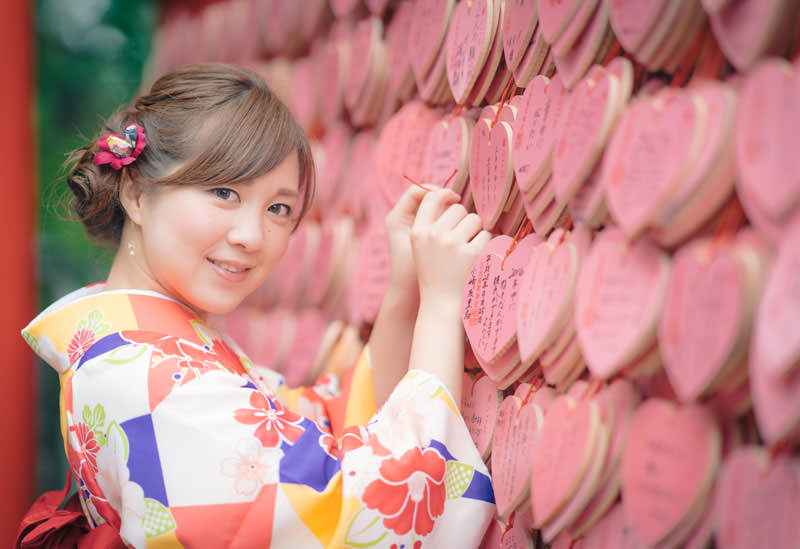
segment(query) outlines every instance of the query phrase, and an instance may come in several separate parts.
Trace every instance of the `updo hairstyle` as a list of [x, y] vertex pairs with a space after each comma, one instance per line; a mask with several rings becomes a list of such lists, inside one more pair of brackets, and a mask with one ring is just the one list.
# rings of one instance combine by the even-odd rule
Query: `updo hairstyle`
[[[184, 66], [162, 75], [148, 92], [114, 113], [90, 144], [73, 151], [70, 160], [72, 167], [66, 179], [73, 195], [71, 205], [88, 234], [101, 242], [118, 246], [126, 216], [119, 198], [121, 177], [129, 177], [136, 185], [228, 185], [251, 180], [268, 172], [277, 166], [294, 150], [298, 156], [300, 201], [294, 217], [296, 225], [310, 206], [314, 188], [314, 167], [309, 145], [302, 129], [288, 109], [254, 72], [238, 66], [220, 63], [204, 63]], [[134, 122], [144, 128], [147, 145], [135, 162], [116, 170], [107, 165], [95, 165], [93, 159], [100, 136], [110, 133], [121, 134], [124, 127]]]

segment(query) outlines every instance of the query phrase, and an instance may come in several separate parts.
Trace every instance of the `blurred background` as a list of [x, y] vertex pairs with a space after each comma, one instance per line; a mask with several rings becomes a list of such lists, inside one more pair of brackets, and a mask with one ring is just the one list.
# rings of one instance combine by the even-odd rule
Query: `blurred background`
[[[160, 5], [154, 0], [36, 0], [32, 2], [7, 2], [0, 10], [0, 20], [5, 22], [3, 57], [9, 79], [3, 87], [3, 120], [7, 130], [0, 144], [0, 160], [6, 168], [6, 185], [14, 185], [0, 212], [6, 244], [7, 259], [16, 267], [3, 274], [4, 320], [1, 337], [8, 354], [2, 399], [5, 413], [2, 423], [2, 435], [7, 454], [3, 464], [11, 484], [4, 490], [0, 510], [0, 544], [9, 545], [20, 519], [37, 493], [63, 487], [67, 467], [58, 422], [58, 375], [22, 345], [19, 330], [37, 311], [74, 288], [105, 278], [112, 252], [89, 243], [80, 224], [69, 220], [65, 201], [64, 164], [69, 152], [93, 136], [101, 123], [116, 107], [130, 99], [138, 90], [151, 48]], [[35, 250], [30, 254], [31, 235], [35, 235]], [[32, 255], [35, 266], [25, 258]]]

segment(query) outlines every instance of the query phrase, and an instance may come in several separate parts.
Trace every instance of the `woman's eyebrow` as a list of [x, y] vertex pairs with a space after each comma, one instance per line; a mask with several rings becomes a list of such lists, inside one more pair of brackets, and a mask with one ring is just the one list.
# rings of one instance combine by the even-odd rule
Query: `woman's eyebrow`
[[283, 188], [278, 191], [278, 194], [293, 197], [297, 197], [299, 193], [298, 192], [298, 191], [286, 188]]

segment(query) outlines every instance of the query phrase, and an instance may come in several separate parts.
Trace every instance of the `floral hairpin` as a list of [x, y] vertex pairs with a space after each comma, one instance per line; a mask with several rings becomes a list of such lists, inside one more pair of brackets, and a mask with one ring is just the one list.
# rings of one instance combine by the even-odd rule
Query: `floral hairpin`
[[97, 145], [101, 150], [94, 154], [94, 164], [99, 165], [110, 163], [111, 167], [117, 170], [135, 161], [146, 145], [146, 139], [144, 128], [136, 124], [130, 124], [124, 128], [122, 136], [115, 134], [107, 134], [100, 138]]

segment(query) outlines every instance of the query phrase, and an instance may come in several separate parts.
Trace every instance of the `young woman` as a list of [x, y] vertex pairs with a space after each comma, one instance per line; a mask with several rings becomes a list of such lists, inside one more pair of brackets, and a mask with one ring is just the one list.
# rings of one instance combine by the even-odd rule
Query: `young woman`
[[[207, 323], [209, 315], [229, 313], [266, 279], [286, 250], [289, 239], [312, 199], [314, 169], [308, 144], [295, 119], [253, 72], [225, 64], [199, 64], [176, 69], [157, 80], [150, 91], [111, 117], [102, 138], [79, 151], [67, 180], [74, 196], [72, 205], [91, 236], [118, 247], [107, 281], [75, 291], [48, 307], [22, 331], [32, 348], [58, 371], [61, 383], [62, 431], [70, 467], [78, 480], [81, 505], [91, 526], [110, 524], [130, 547], [476, 547], [494, 510], [490, 480], [458, 411], [463, 363], [463, 335], [460, 321], [461, 293], [469, 268], [489, 239], [476, 215], [467, 213], [449, 190], [409, 188], [386, 218], [391, 254], [391, 284], [364, 352], [339, 391], [327, 384], [290, 394]], [[315, 401], [320, 415], [309, 419], [294, 412], [285, 402], [300, 398]]]

